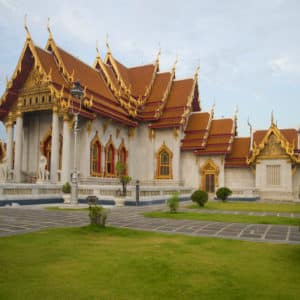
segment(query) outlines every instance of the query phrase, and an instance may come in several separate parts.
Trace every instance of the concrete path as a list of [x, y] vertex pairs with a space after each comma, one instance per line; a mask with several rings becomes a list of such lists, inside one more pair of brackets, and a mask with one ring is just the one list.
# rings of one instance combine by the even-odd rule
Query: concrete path
[[[165, 209], [165, 206], [148, 206], [146, 207], [129, 207], [115, 208], [111, 209], [108, 220], [107, 225], [111, 226], [159, 232], [183, 234], [198, 236], [203, 236], [225, 238], [254, 241], [282, 243], [296, 244], [300, 244], [300, 234], [299, 227], [295, 226], [234, 223], [217, 222], [207, 221], [179, 220], [152, 218], [146, 218], [141, 214], [146, 211], [161, 210]], [[86, 211], [50, 211], [36, 206], [31, 208], [25, 207], [0, 208], [0, 236], [4, 236], [17, 234], [55, 227], [67, 227], [82, 226], [89, 223], [88, 215]]]

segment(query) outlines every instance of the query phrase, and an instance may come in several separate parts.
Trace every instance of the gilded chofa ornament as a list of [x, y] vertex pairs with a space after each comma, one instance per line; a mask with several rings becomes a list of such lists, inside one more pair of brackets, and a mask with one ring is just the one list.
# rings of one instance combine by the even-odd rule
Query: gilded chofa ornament
[[300, 163], [300, 157], [294, 153], [295, 146], [294, 144], [290, 144], [277, 127], [274, 122], [274, 118], [272, 113], [271, 125], [268, 131], [260, 144], [258, 146], [254, 141], [253, 145], [253, 149], [251, 155], [247, 160], [248, 165], [254, 164], [257, 160], [262, 159], [270, 159], [289, 158], [293, 162]]

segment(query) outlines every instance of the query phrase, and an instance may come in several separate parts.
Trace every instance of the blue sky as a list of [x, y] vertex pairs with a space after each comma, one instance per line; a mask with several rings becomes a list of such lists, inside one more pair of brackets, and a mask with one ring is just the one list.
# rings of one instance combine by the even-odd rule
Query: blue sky
[[108, 33], [110, 45], [113, 55], [126, 65], [131, 66], [153, 62], [160, 46], [161, 48], [161, 71], [170, 70], [175, 59], [178, 54], [177, 75], [178, 79], [192, 76], [200, 61], [199, 85], [202, 110], [209, 110], [215, 101], [215, 117], [231, 117], [238, 105], [238, 117], [239, 135], [244, 136], [249, 134], [247, 123], [248, 116], [255, 129], [269, 128], [272, 109], [279, 128], [299, 127], [300, 123], [299, 112], [300, 86], [300, 1], [276, 0], [245, 1], [241, 0], [180, 1], [176, 0], [126, 1], [73, 1], [56, 0], [48, 1], [22, 1], [0, 0], [0, 93], [4, 93], [6, 76], [11, 77], [25, 40], [23, 18], [26, 13], [28, 24], [34, 42], [41, 47], [45, 46], [47, 39], [47, 18], [50, 17], [52, 31], [57, 44], [89, 64], [93, 63], [96, 54], [95, 46], [98, 39], [101, 55], [105, 55], [105, 38]]

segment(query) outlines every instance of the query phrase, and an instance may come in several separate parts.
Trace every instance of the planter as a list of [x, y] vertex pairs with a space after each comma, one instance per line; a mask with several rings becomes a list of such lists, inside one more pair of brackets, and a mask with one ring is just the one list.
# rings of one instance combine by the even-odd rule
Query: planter
[[116, 197], [114, 198], [115, 204], [118, 208], [119, 207], [124, 206], [125, 198], [126, 197]]
[[65, 194], [67, 193], [63, 194], [64, 205], [65, 204], [71, 204], [71, 194]]

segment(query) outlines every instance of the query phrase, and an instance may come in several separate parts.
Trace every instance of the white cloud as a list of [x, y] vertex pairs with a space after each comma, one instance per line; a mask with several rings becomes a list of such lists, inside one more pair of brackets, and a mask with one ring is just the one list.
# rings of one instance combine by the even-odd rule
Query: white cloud
[[276, 58], [272, 60], [271, 59], [270, 66], [273, 73], [300, 73], [300, 63], [296, 61], [293, 61], [290, 57], [284, 56], [282, 57]]

